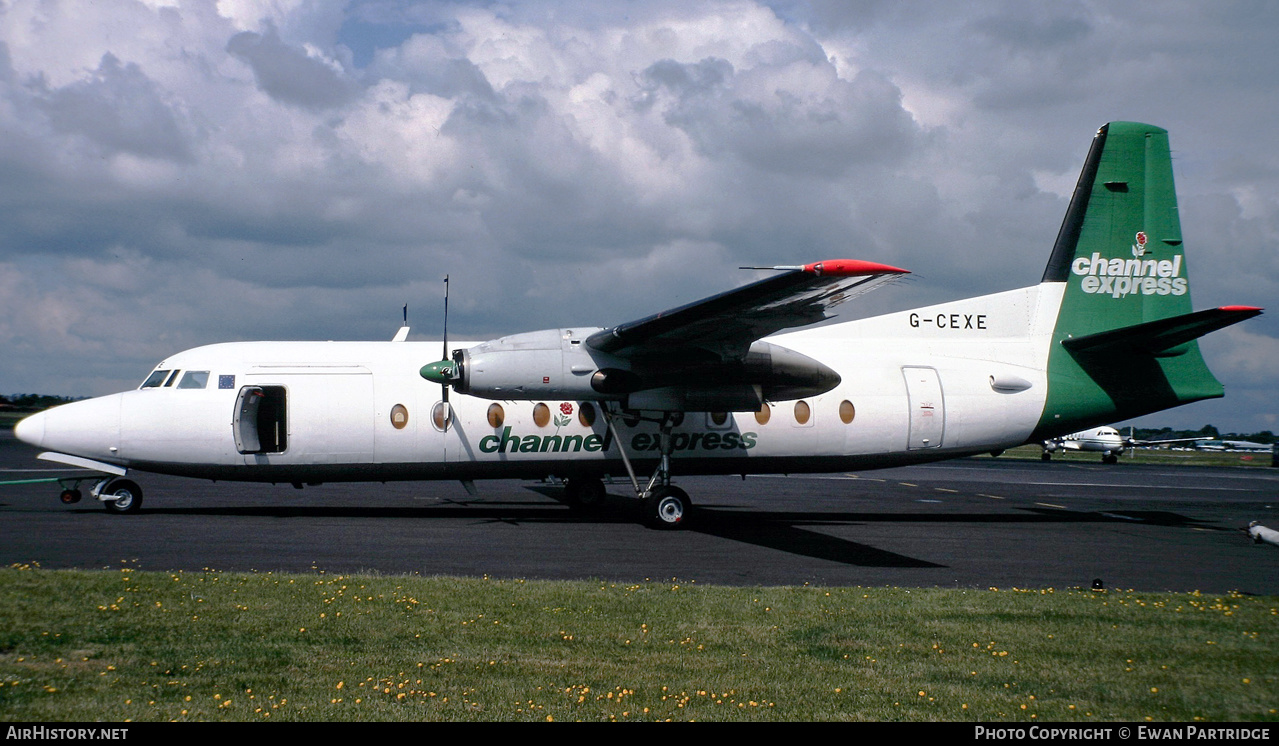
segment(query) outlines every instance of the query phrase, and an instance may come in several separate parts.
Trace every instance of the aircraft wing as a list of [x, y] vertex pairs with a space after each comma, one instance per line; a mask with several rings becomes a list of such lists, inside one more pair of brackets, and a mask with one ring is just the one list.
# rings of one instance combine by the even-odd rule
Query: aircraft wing
[[599, 331], [587, 338], [586, 343], [591, 348], [623, 358], [634, 359], [658, 359], [666, 357], [703, 357], [709, 361], [722, 362], [741, 359], [754, 341], [780, 330], [809, 325], [832, 317], [830, 310], [843, 302], [906, 274], [906, 270], [878, 263], [854, 260], [832, 260], [800, 266], [743, 268], [779, 270], [780, 274], [693, 303]]
[[1179, 438], [1170, 439], [1148, 440], [1142, 440], [1130, 438], [1126, 439], [1130, 443], [1143, 446], [1148, 445], [1154, 445], [1175, 443], [1184, 442], [1196, 442], [1210, 440], [1214, 438], [1204, 436], [1199, 437]]

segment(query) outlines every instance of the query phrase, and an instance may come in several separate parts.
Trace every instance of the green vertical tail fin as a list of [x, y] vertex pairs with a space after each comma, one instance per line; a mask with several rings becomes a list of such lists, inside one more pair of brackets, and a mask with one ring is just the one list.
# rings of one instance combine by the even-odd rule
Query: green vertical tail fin
[[1187, 262], [1184, 253], [1167, 131], [1155, 126], [1114, 121], [1097, 132], [1042, 281], [1066, 284], [1048, 358], [1049, 387], [1045, 410], [1033, 439], [1040, 439], [1224, 394], [1224, 390], [1205, 365], [1195, 340], [1204, 334], [1261, 312], [1259, 308], [1231, 307], [1192, 314]]

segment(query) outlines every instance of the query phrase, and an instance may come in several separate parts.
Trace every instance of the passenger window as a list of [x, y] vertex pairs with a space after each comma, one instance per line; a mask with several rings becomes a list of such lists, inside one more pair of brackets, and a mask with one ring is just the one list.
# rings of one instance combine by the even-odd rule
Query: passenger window
[[156, 388], [161, 386], [171, 371], [165, 370], [155, 370], [144, 382], [139, 388]]
[[209, 371], [187, 371], [178, 383], [177, 388], [182, 389], [202, 389], [206, 387], [209, 376]]

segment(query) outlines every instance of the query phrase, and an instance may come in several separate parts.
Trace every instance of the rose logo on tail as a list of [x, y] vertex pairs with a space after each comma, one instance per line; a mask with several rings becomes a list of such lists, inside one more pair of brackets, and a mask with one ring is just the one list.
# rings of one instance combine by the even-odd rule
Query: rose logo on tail
[[1144, 231], [1137, 231], [1135, 238], [1136, 242], [1132, 247], [1132, 253], [1134, 257], [1139, 258], [1145, 255], [1148, 238]]

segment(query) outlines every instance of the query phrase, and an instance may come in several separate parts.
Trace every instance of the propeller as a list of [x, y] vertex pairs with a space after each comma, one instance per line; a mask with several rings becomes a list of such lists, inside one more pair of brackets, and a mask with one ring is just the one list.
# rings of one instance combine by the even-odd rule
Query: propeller
[[[446, 273], [444, 280], [444, 306], [443, 329], [442, 354], [442, 361], [451, 362], [448, 346], [447, 326], [448, 316], [449, 277]], [[447, 384], [442, 384], [442, 400], [447, 407], [449, 400], [449, 388]], [[450, 373], [454, 372], [450, 369]]]
[[420, 375], [427, 380], [441, 384], [442, 390], [442, 401], [447, 405], [449, 401], [449, 386], [457, 377], [456, 365], [450, 358], [447, 333], [449, 282], [449, 278], [447, 274], [444, 279], [444, 324], [442, 357], [440, 361], [427, 364], [420, 369]]

